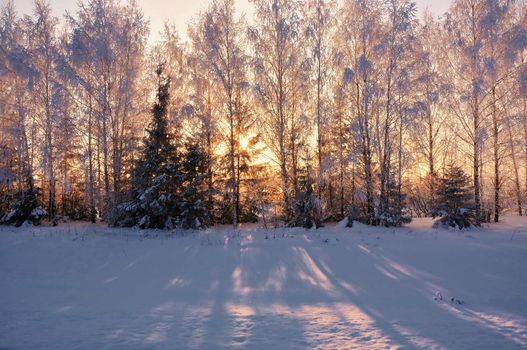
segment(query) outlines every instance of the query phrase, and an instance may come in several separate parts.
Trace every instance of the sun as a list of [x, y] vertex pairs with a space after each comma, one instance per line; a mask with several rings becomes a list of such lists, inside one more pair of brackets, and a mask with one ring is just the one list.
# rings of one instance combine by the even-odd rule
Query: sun
[[247, 150], [249, 147], [249, 141], [250, 143], [249, 137], [248, 137], [245, 135], [241, 135], [239, 138], [240, 148], [244, 150]]

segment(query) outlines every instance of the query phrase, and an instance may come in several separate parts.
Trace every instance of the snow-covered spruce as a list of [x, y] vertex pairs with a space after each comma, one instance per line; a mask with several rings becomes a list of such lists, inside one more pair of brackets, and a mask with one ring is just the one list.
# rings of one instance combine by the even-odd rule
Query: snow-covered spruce
[[476, 217], [475, 206], [472, 200], [471, 189], [469, 186], [469, 178], [460, 167], [450, 166], [446, 171], [442, 179], [440, 180], [436, 194], [436, 201], [431, 213], [434, 218], [440, 217], [435, 226], [459, 227], [459, 229], [468, 228], [472, 226], [479, 226], [479, 222]]
[[45, 210], [41, 208], [41, 203], [39, 199], [39, 190], [33, 186], [33, 182], [29, 179], [27, 186], [28, 188], [19, 191], [15, 196], [16, 200], [11, 209], [0, 217], [0, 224], [13, 225], [17, 227], [22, 226], [26, 221], [34, 225], [39, 225], [44, 218], [48, 216], [48, 214]]
[[163, 68], [161, 64], [156, 71], [159, 82], [156, 101], [152, 109], [152, 121], [147, 131], [148, 135], [145, 139], [143, 153], [140, 159], [136, 162], [133, 172], [133, 185], [130, 191], [128, 200], [118, 205], [111, 218], [110, 224], [114, 226], [137, 226], [143, 229], [153, 228], [162, 229], [171, 229], [178, 227], [197, 229], [207, 227], [209, 214], [204, 205], [206, 193], [203, 186], [207, 169], [207, 161], [204, 153], [196, 143], [186, 143], [184, 153], [180, 150], [181, 146], [174, 143], [174, 138], [169, 129], [167, 115], [169, 96], [170, 79], [163, 74]]
[[292, 227], [299, 227], [310, 228], [314, 227], [318, 228], [322, 226], [320, 204], [313, 189], [313, 180], [310, 174], [310, 169], [307, 168], [304, 175], [300, 176], [299, 186], [300, 188], [295, 199], [294, 213], [294, 217], [288, 224]]

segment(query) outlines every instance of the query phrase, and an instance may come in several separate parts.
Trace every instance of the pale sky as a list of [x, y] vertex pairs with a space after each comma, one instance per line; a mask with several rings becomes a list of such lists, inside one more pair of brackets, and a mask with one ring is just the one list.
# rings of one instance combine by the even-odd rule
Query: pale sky
[[[186, 38], [187, 27], [187, 23], [201, 11], [205, 9], [211, 1], [207, 0], [138, 0], [138, 3], [142, 9], [145, 15], [150, 21], [150, 41], [155, 40], [159, 32], [163, 27], [164, 22], [168, 20], [176, 25], [181, 36]], [[448, 10], [451, 0], [416, 0], [421, 14], [428, 7], [435, 16], [439, 16]], [[75, 12], [77, 0], [49, 0], [56, 16], [62, 17], [66, 10]], [[14, 0], [15, 6], [19, 15], [26, 14], [31, 12], [33, 0]], [[252, 6], [248, 0], [236, 0], [237, 6], [237, 10], [241, 13], [246, 13], [249, 18], [252, 16]], [[0, 4], [4, 5], [8, 0], [0, 0]]]

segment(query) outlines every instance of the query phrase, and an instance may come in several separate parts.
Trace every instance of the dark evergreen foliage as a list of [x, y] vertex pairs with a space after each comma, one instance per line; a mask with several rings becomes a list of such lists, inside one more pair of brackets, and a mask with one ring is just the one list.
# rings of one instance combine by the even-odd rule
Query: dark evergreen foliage
[[321, 214], [320, 208], [316, 194], [313, 188], [313, 180], [309, 174], [309, 168], [306, 174], [299, 177], [299, 190], [295, 200], [294, 215], [293, 219], [289, 224], [289, 226], [296, 227], [312, 228], [314, 226], [318, 228], [322, 226]]
[[113, 222], [114, 226], [137, 226], [143, 229], [172, 229], [178, 227], [186, 229], [201, 229], [207, 227], [211, 222], [207, 201], [209, 197], [207, 182], [209, 167], [209, 160], [207, 154], [201, 147], [198, 142], [188, 142], [184, 147], [176, 143], [176, 139], [169, 129], [167, 116], [168, 110], [170, 80], [164, 76], [161, 66], [157, 71], [159, 83], [156, 102], [152, 110], [152, 120], [147, 130], [147, 136], [144, 141], [144, 147], [142, 155], [136, 163], [132, 173], [132, 189], [130, 195], [130, 200], [119, 205]]
[[112, 224], [116, 226], [138, 226], [144, 229], [148, 228], [169, 229], [176, 226], [180, 210], [177, 196], [181, 181], [180, 162], [176, 145], [168, 127], [167, 110], [170, 97], [169, 95], [170, 79], [163, 76], [163, 69], [160, 65], [157, 71], [158, 81], [158, 89], [155, 103], [152, 109], [152, 120], [147, 130], [147, 136], [144, 140], [143, 154], [136, 163], [132, 173], [132, 189], [129, 201], [119, 205]]
[[406, 195], [401, 191], [400, 186], [393, 180], [388, 183], [386, 203], [385, 211], [376, 217], [376, 224], [388, 227], [398, 227], [411, 222], [412, 219], [406, 208]]
[[89, 208], [84, 199], [82, 193], [76, 190], [72, 190], [62, 195], [61, 202], [62, 212], [67, 219], [76, 220], [86, 220], [91, 219], [93, 213], [93, 223], [95, 220], [96, 212], [92, 212]]
[[16, 187], [16, 183], [17, 175], [16, 177], [17, 159], [14, 149], [3, 144], [2, 140], [0, 140], [0, 219], [5, 215], [10, 212], [15, 201]]
[[436, 201], [431, 213], [434, 218], [440, 218], [435, 224], [435, 226], [444, 225], [442, 226], [457, 227], [461, 229], [473, 226], [479, 226], [479, 222], [476, 217], [475, 212], [475, 206], [472, 201], [473, 196], [469, 186], [470, 180], [469, 176], [465, 174], [462, 168], [451, 166], [446, 171], [438, 186], [435, 199]]
[[210, 214], [207, 208], [206, 203], [208, 196], [207, 184], [208, 160], [206, 152], [200, 147], [198, 143], [187, 143], [185, 148], [186, 152], [182, 162], [182, 189], [180, 201], [181, 210], [180, 221], [181, 227], [185, 229], [199, 229], [206, 228], [210, 223]]
[[[256, 146], [260, 139], [259, 135], [246, 135], [249, 129], [242, 129], [236, 131], [241, 133], [247, 141], [247, 147], [242, 146], [239, 139], [236, 140], [234, 158], [235, 182], [232, 177], [230, 166], [230, 156], [228, 153], [223, 157], [219, 159], [219, 167], [217, 168], [219, 180], [216, 181], [217, 188], [221, 188], [216, 205], [215, 216], [215, 221], [222, 224], [232, 224], [235, 212], [236, 211], [236, 223], [258, 222], [260, 211], [257, 198], [253, 198], [255, 188], [260, 185], [261, 179], [255, 174], [262, 170], [260, 166], [253, 164], [253, 162], [260, 154], [262, 150]], [[248, 128], [251, 124], [245, 125]]]
[[1, 224], [13, 225], [17, 227], [21, 226], [26, 221], [34, 225], [39, 225], [43, 219], [48, 215], [46, 211], [41, 208], [40, 197], [40, 190], [34, 186], [30, 177], [27, 182], [27, 188], [18, 192], [15, 197], [16, 201], [9, 212], [3, 215], [0, 221]]
[[14, 173], [9, 169], [0, 166], [0, 218], [1, 218], [10, 211], [12, 205], [14, 201], [14, 195], [12, 185], [14, 181], [15, 177]]

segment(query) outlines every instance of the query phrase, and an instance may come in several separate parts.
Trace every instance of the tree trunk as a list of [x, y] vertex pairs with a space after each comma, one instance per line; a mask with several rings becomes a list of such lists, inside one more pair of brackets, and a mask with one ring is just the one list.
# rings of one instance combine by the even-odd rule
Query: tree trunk
[[430, 105], [430, 89], [427, 83], [427, 93], [428, 101], [427, 106], [428, 142], [428, 156], [429, 176], [429, 180], [430, 202], [433, 203], [435, 196], [435, 176], [436, 176], [435, 172], [434, 153], [435, 149], [434, 136], [434, 126], [431, 106]]
[[340, 211], [341, 219], [343, 219], [345, 214], [344, 201], [345, 194], [344, 193], [344, 166], [345, 168], [344, 159], [344, 139], [343, 132], [344, 134], [342, 118], [342, 113], [339, 106], [338, 116], [339, 118], [339, 146], [338, 144], [339, 150], [339, 169], [340, 171], [339, 176], [340, 198]]
[[89, 210], [89, 218], [92, 223], [96, 223], [96, 213], [94, 193], [94, 180], [93, 157], [92, 134], [92, 121], [93, 115], [92, 102], [92, 98], [90, 94], [88, 97], [88, 134], [88, 188]]
[[524, 163], [525, 169], [525, 185], [524, 194], [527, 194], [527, 97], [523, 95], [522, 100], [522, 112], [523, 116], [524, 136], [524, 159], [525, 165]]
[[317, 100], [316, 104], [317, 112], [317, 116], [316, 120], [317, 124], [317, 143], [318, 165], [318, 175], [319, 179], [318, 184], [318, 194], [319, 200], [322, 200], [322, 195], [324, 188], [324, 180], [323, 157], [323, 153], [322, 149], [323, 145], [322, 136], [322, 114], [321, 108], [322, 80], [321, 46], [320, 30], [318, 34], [317, 48], [318, 52], [317, 69]]
[[209, 82], [207, 93], [207, 117], [208, 115], [207, 124], [206, 140], [207, 148], [207, 154], [208, 160], [207, 173], [208, 195], [208, 201], [207, 208], [211, 214], [214, 208], [213, 183], [213, 171], [212, 167], [213, 161], [213, 157], [212, 132], [211, 127], [212, 109], [211, 96], [210, 91], [211, 87]]
[[[356, 94], [357, 114], [360, 121], [359, 125], [361, 128], [360, 132], [361, 140], [361, 155], [363, 159], [363, 162], [366, 191], [366, 214], [368, 223], [372, 223], [373, 218], [375, 214], [373, 196], [372, 160], [372, 156], [370, 134], [370, 127], [368, 118], [368, 105], [366, 100], [363, 95], [361, 103], [361, 97], [360, 90], [361, 92], [360, 84], [356, 82]], [[367, 83], [367, 78], [365, 77], [363, 81], [363, 89], [366, 89]]]
[[48, 174], [49, 178], [48, 189], [48, 211], [50, 220], [53, 226], [57, 226], [56, 209], [56, 194], [54, 166], [53, 132], [53, 124], [51, 106], [51, 92], [49, 72], [49, 68], [47, 65], [46, 69], [45, 96], [44, 95], [46, 126], [46, 141]]
[[494, 160], [494, 222], [499, 222], [500, 210], [501, 212], [500, 203], [500, 170], [499, 139], [499, 126], [496, 103], [496, 90], [495, 86], [492, 90], [492, 112], [493, 134], [493, 144], [494, 148], [493, 152]]
[[389, 127], [391, 115], [392, 95], [392, 91], [391, 91], [393, 64], [391, 58], [389, 61], [388, 73], [387, 88], [386, 113], [383, 130], [383, 138], [381, 162], [380, 187], [380, 200], [379, 207], [381, 215], [387, 211], [388, 207], [388, 194], [390, 178], [391, 147], [390, 140], [390, 132]]
[[509, 143], [511, 151], [511, 156], [513, 164], [514, 175], [515, 193], [517, 204], [518, 215], [521, 216], [523, 215], [522, 200], [522, 193], [518, 166], [516, 150], [512, 129], [509, 121], [507, 127], [509, 139]]
[[479, 138], [481, 137], [480, 133], [479, 122], [479, 102], [477, 96], [475, 96], [476, 92], [474, 92], [473, 103], [474, 101], [473, 110], [473, 123], [474, 129], [473, 152], [473, 170], [474, 192], [475, 212], [478, 222], [481, 218], [481, 212], [480, 189], [480, 142]]
[[398, 158], [397, 181], [397, 209], [399, 212], [399, 214], [402, 214], [403, 205], [402, 200], [402, 183], [403, 161], [403, 128], [404, 124], [403, 115], [401, 114], [398, 142]]
[[105, 200], [104, 217], [107, 222], [108, 218], [108, 215], [111, 208], [110, 187], [109, 161], [108, 138], [108, 126], [107, 126], [111, 111], [109, 105], [109, 88], [107, 88], [107, 84], [105, 81], [105, 99], [102, 114], [102, 132], [103, 164], [104, 182]]

